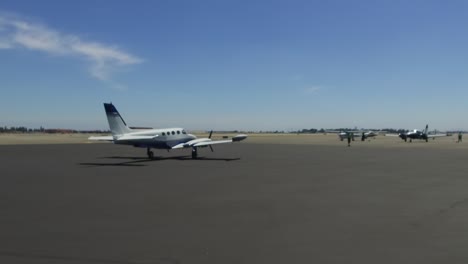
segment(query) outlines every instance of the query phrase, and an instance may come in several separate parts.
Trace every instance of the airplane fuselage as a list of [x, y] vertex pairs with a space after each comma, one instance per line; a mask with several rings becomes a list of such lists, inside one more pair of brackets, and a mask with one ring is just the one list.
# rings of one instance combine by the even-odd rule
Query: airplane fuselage
[[[123, 135], [114, 135], [114, 143], [117, 144], [128, 145], [132, 145], [135, 147], [147, 148], [164, 149], [170, 149], [175, 146], [181, 143], [185, 143], [196, 139], [196, 136], [186, 133], [183, 128], [165, 128], [161, 129], [155, 129], [135, 130], [135, 132], [127, 133]], [[131, 139], [132, 136], [139, 137], [149, 137], [145, 139], [133, 140], [125, 140], [126, 138]]]

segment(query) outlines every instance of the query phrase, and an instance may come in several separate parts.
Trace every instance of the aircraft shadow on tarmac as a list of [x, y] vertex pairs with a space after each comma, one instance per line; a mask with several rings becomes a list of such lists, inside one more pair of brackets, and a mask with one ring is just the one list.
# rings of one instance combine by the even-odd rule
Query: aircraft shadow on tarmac
[[134, 167], [148, 166], [143, 163], [154, 162], [169, 160], [179, 160], [184, 161], [182, 160], [205, 161], [223, 161], [227, 162], [231, 161], [240, 160], [240, 158], [219, 158], [199, 157], [196, 159], [192, 159], [190, 155], [183, 156], [163, 157], [155, 157], [151, 159], [139, 157], [114, 156], [110, 157], [102, 157], [98, 159], [115, 159], [128, 160], [128, 161], [113, 163], [95, 162], [79, 163], [79, 165], [88, 166], [129, 166], [127, 167], [136, 166]]

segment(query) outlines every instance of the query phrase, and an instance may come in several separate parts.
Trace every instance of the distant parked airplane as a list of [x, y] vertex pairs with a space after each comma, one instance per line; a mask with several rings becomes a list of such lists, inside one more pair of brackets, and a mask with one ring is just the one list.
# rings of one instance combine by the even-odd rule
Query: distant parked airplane
[[338, 135], [341, 141], [342, 141], [347, 138], [349, 133], [353, 134], [351, 135], [354, 141], [354, 137], [360, 137], [362, 140], [362, 135], [364, 135], [364, 139], [370, 138], [372, 137], [376, 137], [377, 135], [378, 134], [372, 131], [363, 132], [361, 131], [348, 131], [344, 132], [340, 132]]
[[397, 136], [399, 137], [406, 142], [409, 139], [411, 143], [413, 139], [416, 139], [425, 140], [427, 143], [429, 138], [443, 137], [450, 136], [447, 134], [428, 134], [428, 123], [423, 131], [416, 129], [405, 133], [395, 134], [386, 134], [386, 136]]
[[219, 144], [237, 142], [246, 139], [248, 135], [241, 134], [225, 140], [211, 140], [212, 132], [210, 133], [208, 138], [196, 138], [196, 136], [189, 134], [182, 128], [142, 129], [133, 129], [127, 126], [127, 125], [115, 107], [112, 103], [103, 103], [112, 135], [113, 136], [94, 136], [89, 138], [89, 140], [107, 141], [111, 141], [115, 144], [131, 145], [135, 147], [146, 148], [147, 152], [148, 158], [152, 159], [154, 155], [151, 149], [171, 149], [192, 148], [192, 158], [196, 159], [198, 156], [198, 147], [210, 147], [211, 151], [213, 151], [212, 145]]
[[367, 132], [356, 130], [350, 131], [352, 130], [346, 131], [342, 131], [344, 130], [339, 131], [335, 131], [331, 130], [333, 131], [325, 131], [328, 133], [337, 133], [338, 136], [341, 141], [348, 138], [348, 136], [349, 134], [354, 142], [354, 138], [358, 137], [362, 139], [362, 135], [364, 134], [364, 139], [375, 137], [378, 135], [376, 132], [372, 131], [367, 131]]

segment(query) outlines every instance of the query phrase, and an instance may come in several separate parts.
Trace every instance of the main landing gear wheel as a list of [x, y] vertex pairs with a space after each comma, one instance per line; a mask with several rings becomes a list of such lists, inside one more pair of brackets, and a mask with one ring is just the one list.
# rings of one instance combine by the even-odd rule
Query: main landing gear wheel
[[147, 154], [149, 159], [153, 159], [154, 158], [154, 154], [148, 147]]
[[197, 159], [198, 155], [198, 152], [196, 147], [195, 147], [193, 148], [192, 149], [192, 159]]

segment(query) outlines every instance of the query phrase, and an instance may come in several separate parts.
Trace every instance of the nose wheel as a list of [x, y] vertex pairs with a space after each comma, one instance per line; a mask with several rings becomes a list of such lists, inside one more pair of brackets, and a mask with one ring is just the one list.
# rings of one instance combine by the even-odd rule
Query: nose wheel
[[192, 150], [192, 159], [197, 159], [198, 155], [198, 151], [196, 147], [193, 147]]
[[154, 154], [150, 149], [149, 147], [147, 150], [147, 155], [149, 159], [153, 159], [154, 158]]

